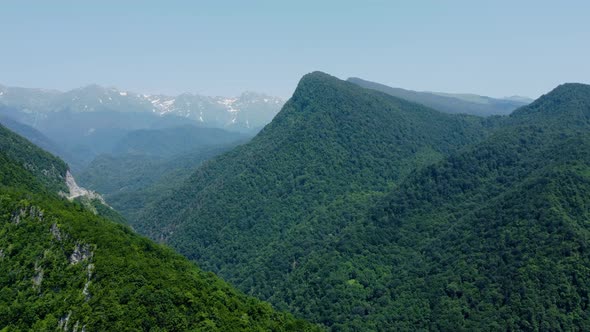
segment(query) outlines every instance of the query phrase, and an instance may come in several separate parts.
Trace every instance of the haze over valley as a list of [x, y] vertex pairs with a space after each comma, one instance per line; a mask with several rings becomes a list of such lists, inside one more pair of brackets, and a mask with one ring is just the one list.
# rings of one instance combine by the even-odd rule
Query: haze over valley
[[0, 155], [0, 331], [584, 331], [590, 329], [590, 93], [587, 44], [580, 43], [590, 31], [587, 3], [545, 4], [536, 2], [475, 4], [465, 1], [396, 4], [383, 2], [299, 2], [295, 4], [261, 2], [185, 3], [113, 2], [80, 4], [61, 0], [32, 7], [9, 1], [0, 20], [9, 50], [0, 55]]

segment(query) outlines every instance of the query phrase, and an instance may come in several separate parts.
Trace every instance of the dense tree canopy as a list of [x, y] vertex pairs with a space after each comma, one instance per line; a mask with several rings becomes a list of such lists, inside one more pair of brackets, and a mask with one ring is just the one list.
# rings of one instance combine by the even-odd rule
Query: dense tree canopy
[[150, 206], [133, 226], [142, 232], [170, 244], [247, 292], [338, 331], [369, 330], [542, 330], [573, 329], [588, 326], [588, 240], [588, 202], [590, 87], [576, 84], [564, 85], [510, 116], [485, 119], [443, 114], [399, 99], [364, 89], [315, 72], [303, 78], [291, 99], [277, 116], [253, 141], [204, 164], [186, 183], [167, 198]]
[[[366, 294], [349, 277], [321, 275], [322, 280], [310, 280], [307, 276], [314, 268], [325, 272], [348, 261], [349, 257], [327, 256], [319, 257], [331, 242], [341, 238], [349, 224], [362, 215], [376, 198], [395, 186], [415, 168], [432, 163], [469, 144], [483, 139], [496, 122], [475, 117], [446, 114], [381, 93], [364, 89], [322, 73], [313, 73], [303, 78], [292, 98], [270, 124], [250, 142], [204, 164], [183, 186], [164, 199], [149, 206], [137, 220], [132, 220], [134, 228], [157, 239], [165, 241], [207, 269], [218, 273], [248, 293], [270, 301], [281, 308], [289, 309], [330, 326], [342, 321], [365, 329], [367, 322], [350, 323], [358, 313], [366, 311], [355, 299]], [[327, 282], [339, 283], [333, 287], [319, 287]], [[314, 282], [319, 286], [307, 292]]]
[[126, 227], [96, 215], [77, 202], [70, 202], [57, 195], [54, 173], [42, 171], [55, 168], [56, 174], [63, 175], [65, 164], [0, 126], [0, 250], [0, 328], [4, 331], [185, 331], [189, 330], [218, 331], [250, 330], [267, 331], [293, 331], [316, 330], [314, 326], [274, 310], [270, 305], [240, 293], [210, 272], [203, 272], [183, 257], [166, 248], [136, 234]]

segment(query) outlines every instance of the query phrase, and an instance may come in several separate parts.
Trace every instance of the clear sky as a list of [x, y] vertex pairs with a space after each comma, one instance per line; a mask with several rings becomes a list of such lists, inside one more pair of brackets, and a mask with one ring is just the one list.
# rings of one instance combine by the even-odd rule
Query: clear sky
[[120, 0], [116, 1], [4, 0], [0, 3], [0, 85], [69, 89], [92, 83], [140, 92], [177, 94], [184, 91], [209, 95], [236, 95], [246, 89], [289, 98], [301, 75], [317, 69], [342, 78], [355, 76], [402, 88], [448, 92], [469, 92], [499, 97], [516, 94], [536, 97], [563, 82], [590, 82], [590, 1], [517, 1], [434, 0], [382, 1], [320, 1], [258, 1], [254, 0], [232, 1], [142, 1]]

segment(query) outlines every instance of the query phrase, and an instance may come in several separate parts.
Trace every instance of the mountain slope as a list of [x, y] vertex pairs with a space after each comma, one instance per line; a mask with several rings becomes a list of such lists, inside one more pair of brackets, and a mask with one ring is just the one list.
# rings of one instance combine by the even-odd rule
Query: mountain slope
[[167, 195], [174, 188], [180, 185], [202, 162], [245, 142], [249, 139], [247, 135], [215, 128], [203, 128], [191, 126], [132, 131], [115, 143], [109, 154], [102, 154], [95, 158], [78, 176], [79, 181], [83, 186], [101, 193], [108, 203], [130, 220], [136, 219], [138, 211], [144, 206]]
[[[472, 142], [480, 140], [485, 136], [488, 121], [475, 117], [445, 114], [381, 93], [367, 90], [317, 71], [302, 78], [293, 96], [278, 115], [252, 141], [206, 163], [180, 188], [165, 199], [148, 207], [132, 226], [138, 231], [171, 244], [185, 255], [226, 278], [245, 291], [273, 302], [283, 308], [288, 307], [290, 301], [277, 295], [292, 287], [286, 278], [300, 262], [304, 261], [330, 237], [339, 234], [349, 218], [358, 213], [356, 207], [367, 204], [396, 184], [416, 167], [434, 162]], [[325, 224], [318, 224], [314, 216], [325, 214], [327, 209], [336, 210]], [[344, 293], [331, 304], [335, 309], [339, 305], [347, 306]], [[320, 300], [307, 297], [311, 304]], [[307, 238], [300, 235], [316, 234]], [[294, 288], [303, 286], [298, 282]]]
[[587, 311], [590, 283], [587, 272], [590, 265], [590, 254], [587, 249], [590, 230], [587, 220], [590, 215], [590, 135], [590, 86], [570, 84], [561, 86], [511, 116], [504, 127], [471, 149], [414, 173], [369, 214], [366, 227], [355, 235], [353, 242], [369, 244], [368, 251], [380, 250], [372, 260], [393, 263], [386, 266], [387, 273], [375, 284], [390, 285], [383, 290], [390, 309], [372, 315], [394, 329], [476, 330], [586, 330], [590, 325], [590, 317]]
[[239, 141], [246, 140], [248, 136], [234, 132], [230, 132], [216, 128], [201, 128], [189, 125], [162, 129], [149, 129], [137, 130], [129, 133], [119, 140], [112, 149], [113, 155], [120, 155], [129, 154], [153, 156], [166, 158], [175, 156], [195, 150], [199, 148], [233, 144]]
[[66, 186], [66, 174], [68, 167], [63, 161], [47, 152], [42, 150], [27, 140], [6, 128], [0, 124], [0, 151], [8, 158], [30, 172], [41, 183], [46, 187], [55, 192], [61, 191], [67, 194], [68, 190]]
[[63, 153], [59, 147], [50, 139], [42, 133], [36, 129], [32, 127], [19, 122], [13, 119], [8, 117], [0, 116], [0, 123], [9, 129], [18, 134], [24, 137], [35, 145], [40, 147], [44, 150], [49, 152], [55, 155], [62, 155]]
[[195, 147], [189, 152], [169, 157], [144, 154], [102, 155], [93, 160], [78, 177], [81, 184], [86, 187], [101, 193], [107, 202], [132, 223], [139, 218], [138, 214], [144, 207], [169, 195], [173, 190], [181, 185], [205, 161], [234, 148], [240, 141], [236, 141], [230, 144]]
[[382, 92], [427, 106], [446, 113], [457, 113], [477, 115], [481, 116], [500, 115], [506, 115], [519, 107], [526, 105], [528, 102], [520, 100], [508, 99], [498, 99], [482, 96], [463, 94], [449, 94], [425, 92], [419, 92], [398, 88], [394, 88], [377, 83], [368, 81], [358, 78], [349, 78], [348, 81], [362, 87]]
[[61, 199], [54, 189], [54, 175], [49, 172], [37, 172], [53, 166], [63, 176], [62, 162], [0, 126], [0, 238], [0, 325], [7, 330], [153, 330], [170, 331], [201, 330], [221, 331], [236, 330], [314, 330], [313, 326], [273, 310], [270, 306], [241, 294], [212, 274], [203, 272], [177, 254], [133, 233], [126, 227], [115, 224], [88, 211], [79, 204]]

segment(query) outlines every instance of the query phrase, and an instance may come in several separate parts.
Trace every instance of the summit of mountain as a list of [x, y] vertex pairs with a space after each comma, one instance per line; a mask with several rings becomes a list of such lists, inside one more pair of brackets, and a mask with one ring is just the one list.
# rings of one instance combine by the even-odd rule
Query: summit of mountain
[[[486, 119], [473, 116], [448, 114], [380, 92], [366, 89], [321, 72], [314, 72], [302, 77], [294, 93], [274, 119], [249, 142], [204, 163], [182, 184], [163, 198], [146, 206], [131, 222], [134, 229], [153, 238], [167, 243], [202, 266], [219, 274], [248, 293], [270, 301], [280, 308], [290, 308], [327, 325], [336, 324], [334, 312], [349, 310], [345, 295], [320, 318], [306, 311], [299, 311], [285, 294], [289, 292], [288, 277], [297, 268], [308, 263], [315, 250], [323, 251], [323, 246], [339, 237], [353, 219], [417, 168], [434, 163], [470, 144], [486, 137], [489, 125]], [[307, 293], [301, 300], [312, 300]]]

